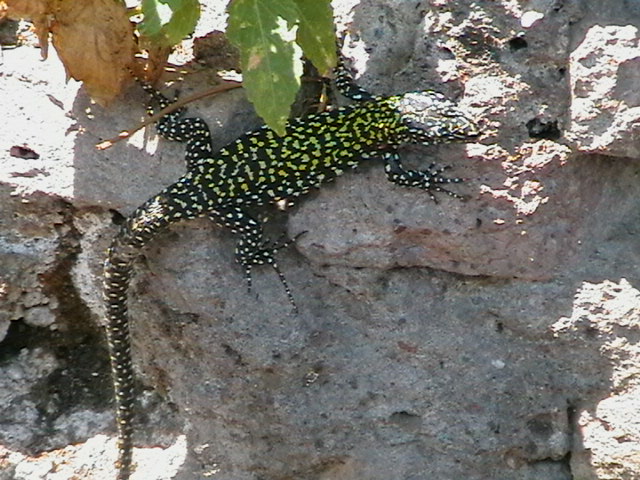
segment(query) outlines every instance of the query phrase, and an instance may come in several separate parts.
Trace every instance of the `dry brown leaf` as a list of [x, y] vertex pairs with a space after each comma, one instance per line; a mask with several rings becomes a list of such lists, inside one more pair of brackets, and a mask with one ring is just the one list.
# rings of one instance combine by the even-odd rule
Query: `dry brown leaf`
[[54, 20], [51, 24], [51, 31], [53, 35], [53, 43], [70, 77], [82, 81], [90, 96], [99, 104], [105, 105], [116, 97], [130, 78], [129, 69], [133, 61], [136, 46], [133, 35], [133, 28], [124, 6], [120, 3], [112, 0], [54, 0], [55, 8]]
[[46, 59], [48, 55], [48, 37], [50, 26], [49, 22], [51, 17], [51, 6], [52, 0], [5, 0], [4, 2], [7, 8], [6, 14], [9, 18], [16, 19], [24, 18], [30, 20], [34, 25], [34, 29], [40, 44], [42, 58]]
[[8, 7], [8, 15], [12, 18], [27, 18], [33, 22], [43, 51], [43, 57], [46, 57], [48, 33], [52, 33], [52, 41], [69, 77], [82, 81], [92, 99], [102, 105], [106, 105], [118, 95], [130, 78], [129, 69], [132, 64], [137, 47], [133, 35], [133, 28], [124, 5], [113, 0], [5, 0]]
[[0, 0], [0, 21], [2, 21], [7, 15], [8, 6], [7, 6], [5, 2]]

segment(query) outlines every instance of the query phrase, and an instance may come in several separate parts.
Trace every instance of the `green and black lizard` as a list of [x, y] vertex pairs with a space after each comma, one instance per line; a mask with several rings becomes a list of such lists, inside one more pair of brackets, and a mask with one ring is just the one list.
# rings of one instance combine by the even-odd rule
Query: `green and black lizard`
[[[441, 176], [443, 169], [431, 167], [421, 171], [404, 169], [397, 148], [406, 144], [431, 144], [474, 139], [478, 134], [478, 128], [454, 103], [435, 91], [427, 90], [386, 97], [372, 95], [355, 84], [347, 71], [340, 65], [336, 71], [336, 86], [341, 93], [356, 102], [348, 106], [290, 121], [283, 137], [266, 127], [247, 133], [218, 151], [213, 151], [209, 129], [201, 118], [183, 118], [181, 111], [169, 114], [158, 121], [157, 130], [165, 138], [186, 143], [186, 174], [143, 204], [128, 218], [112, 242], [104, 266], [104, 296], [107, 313], [106, 330], [110, 351], [117, 409], [118, 445], [118, 480], [129, 480], [132, 464], [133, 373], [127, 310], [127, 293], [135, 260], [147, 244], [162, 230], [176, 222], [206, 215], [217, 224], [229, 228], [238, 238], [235, 254], [251, 286], [251, 270], [254, 265], [269, 264], [275, 269], [292, 304], [293, 298], [275, 259], [275, 253], [289, 243], [271, 244], [263, 235], [262, 224], [248, 213], [248, 208], [296, 198], [342, 174], [345, 170], [374, 159], [383, 159], [387, 179], [398, 185], [423, 189], [434, 199], [434, 192], [445, 192], [457, 198], [442, 185], [462, 180]], [[144, 86], [161, 107], [171, 104], [166, 98], [149, 86]]]

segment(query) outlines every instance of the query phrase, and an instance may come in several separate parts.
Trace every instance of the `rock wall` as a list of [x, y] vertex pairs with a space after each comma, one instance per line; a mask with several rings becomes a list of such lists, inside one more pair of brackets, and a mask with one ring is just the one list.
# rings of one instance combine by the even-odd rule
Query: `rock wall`
[[[275, 213], [273, 234], [307, 232], [280, 260], [301, 310], [294, 316], [278, 281], [270, 269], [255, 271], [254, 294], [247, 294], [242, 271], [233, 263], [233, 237], [202, 219], [182, 224], [159, 238], [138, 262], [130, 305], [140, 397], [135, 479], [308, 480], [458, 480], [583, 480], [636, 479], [640, 470], [640, 291], [640, 172], [638, 142], [640, 107], [640, 11], [634, 3], [556, 0], [468, 2], [386, 0], [334, 1], [339, 28], [349, 33], [345, 48], [363, 86], [379, 95], [433, 87], [456, 99], [481, 123], [483, 134], [478, 143], [408, 148], [402, 153], [408, 165], [449, 164], [453, 175], [469, 179], [455, 189], [469, 198], [464, 202], [442, 196], [435, 205], [426, 194], [390, 184], [377, 164], [340, 178], [294, 208], [286, 220]], [[123, 216], [182, 173], [182, 146], [159, 140], [151, 129], [102, 153], [94, 145], [136, 124], [144, 113], [144, 95], [134, 90], [108, 109], [95, 108], [75, 82], [67, 83], [55, 57], [42, 64], [36, 48], [23, 46], [3, 52], [0, 98], [5, 118], [0, 144], [0, 339], [0, 479], [114, 478], [115, 443], [107, 355], [101, 330], [100, 269], [104, 250]], [[259, 124], [240, 91], [189, 107], [209, 120], [217, 146]], [[190, 76], [180, 88], [184, 94], [206, 87], [204, 73]], [[28, 146], [39, 158], [17, 149]], [[206, 12], [219, 21], [219, 9]]]

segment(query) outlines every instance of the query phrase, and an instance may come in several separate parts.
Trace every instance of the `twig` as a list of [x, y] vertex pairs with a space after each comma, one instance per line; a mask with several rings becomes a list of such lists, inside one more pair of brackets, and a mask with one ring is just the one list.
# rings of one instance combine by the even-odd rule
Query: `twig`
[[139, 130], [147, 126], [156, 122], [164, 116], [194, 101], [226, 91], [241, 87], [242, 82], [228, 81], [224, 83], [211, 88], [180, 99], [151, 116], [136, 127], [122, 132], [116, 137], [104, 141], [96, 145], [96, 148], [100, 150], [106, 150], [118, 142], [131, 136]]

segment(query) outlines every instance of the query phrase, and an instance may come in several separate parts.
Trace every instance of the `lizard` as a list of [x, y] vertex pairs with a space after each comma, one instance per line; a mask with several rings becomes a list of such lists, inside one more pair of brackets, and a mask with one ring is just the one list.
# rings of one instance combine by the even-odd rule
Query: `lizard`
[[[296, 308], [291, 291], [276, 261], [276, 253], [290, 244], [294, 239], [278, 244], [268, 242], [263, 233], [262, 224], [248, 212], [248, 208], [294, 200], [362, 163], [378, 158], [383, 160], [386, 177], [397, 185], [422, 189], [435, 201], [435, 192], [443, 192], [454, 197], [462, 197], [444, 187], [448, 184], [462, 182], [461, 178], [449, 178], [442, 175], [446, 167], [431, 165], [425, 170], [408, 170], [401, 163], [398, 147], [407, 144], [429, 145], [446, 142], [474, 140], [480, 133], [475, 122], [444, 95], [433, 90], [424, 90], [389, 96], [377, 96], [358, 86], [340, 59], [334, 74], [337, 91], [354, 102], [345, 106], [288, 121], [284, 135], [280, 136], [266, 126], [244, 134], [216, 152], [213, 148], [209, 127], [202, 118], [186, 117], [182, 108], [159, 119], [157, 130], [161, 137], [186, 144], [186, 173], [175, 182], [147, 200], [128, 217], [109, 246], [103, 268], [103, 294], [106, 311], [106, 333], [109, 349], [115, 395], [118, 442], [117, 480], [128, 480], [132, 470], [134, 389], [127, 298], [135, 261], [145, 247], [162, 231], [176, 222], [206, 216], [238, 237], [235, 252], [236, 261], [244, 268], [245, 277], [250, 290], [252, 266], [270, 265], [276, 272], [292, 305]], [[143, 88], [162, 109], [173, 103], [150, 85], [142, 83]]]

